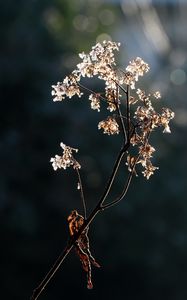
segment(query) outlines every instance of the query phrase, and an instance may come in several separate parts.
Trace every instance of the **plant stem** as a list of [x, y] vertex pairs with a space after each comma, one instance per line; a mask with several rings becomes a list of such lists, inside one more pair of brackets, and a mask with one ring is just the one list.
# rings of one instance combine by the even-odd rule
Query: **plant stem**
[[96, 216], [97, 214], [103, 210], [103, 204], [110, 191], [111, 188], [122, 159], [123, 156], [127, 150], [129, 146], [128, 142], [120, 151], [115, 162], [112, 173], [110, 177], [104, 192], [102, 196], [97, 204], [89, 216], [81, 227], [77, 234], [72, 237], [66, 247], [57, 259], [52, 267], [42, 281], [34, 291], [30, 299], [32, 300], [36, 300], [40, 296], [43, 291], [55, 274], [65, 259], [73, 248], [75, 243], [78, 239], [83, 231], [89, 226]]
[[77, 169], [79, 168], [76, 168], [77, 176], [78, 176], [78, 180], [80, 191], [80, 195], [82, 203], [83, 209], [83, 211], [84, 219], [88, 218], [87, 217], [87, 211], [85, 199], [84, 194], [82, 183], [82, 182], [79, 170]]
[[127, 124], [127, 134], [128, 136], [127, 138], [129, 141], [130, 137], [130, 101], [129, 103], [130, 97], [130, 87], [131, 86], [127, 85], [127, 89], [126, 96], [127, 94], [126, 100], [127, 98], [126, 108]]
[[42, 281], [38, 286], [36, 289], [34, 289], [33, 293], [30, 299], [30, 300], [34, 300], [38, 299], [38, 298], [49, 282], [52, 278], [63, 262], [69, 253], [72, 249], [73, 247], [73, 243], [70, 243], [69, 246], [66, 247], [57, 259], [52, 267]]
[[[81, 179], [79, 172], [77, 168], [77, 173], [81, 190], [81, 199], [82, 199], [85, 218], [85, 222], [84, 223], [76, 234], [69, 240], [68, 244], [60, 255], [57, 259], [54, 264], [49, 271], [42, 281], [34, 291], [31, 297], [31, 300], [35, 300], [37, 299], [53, 277], [63, 262], [70, 252], [74, 247], [75, 243], [79, 238], [81, 234], [92, 222], [98, 213], [118, 203], [126, 194], [130, 185], [131, 180], [134, 172], [132, 171], [128, 178], [124, 188], [120, 196], [116, 199], [108, 204], [104, 205], [104, 203], [111, 189], [123, 157], [126, 152], [130, 146], [130, 106], [129, 102], [130, 88], [131, 87], [127, 86], [126, 97], [127, 98], [126, 107], [127, 113], [126, 111], [127, 125], [127, 131], [126, 131], [123, 119], [119, 105], [117, 103], [117, 108], [122, 128], [123, 136], [123, 146], [119, 152], [113, 167], [112, 172], [109, 179], [103, 194], [88, 218], [86, 218], [86, 208]], [[79, 86], [83, 87], [82, 85]]]
[[102, 206], [104, 210], [113, 206], [120, 202], [126, 195], [126, 194], [128, 190], [133, 176], [135, 172], [135, 167], [139, 159], [140, 155], [138, 155], [136, 159], [132, 168], [132, 170], [129, 175], [127, 179], [126, 183], [121, 194], [114, 200], [113, 201]]

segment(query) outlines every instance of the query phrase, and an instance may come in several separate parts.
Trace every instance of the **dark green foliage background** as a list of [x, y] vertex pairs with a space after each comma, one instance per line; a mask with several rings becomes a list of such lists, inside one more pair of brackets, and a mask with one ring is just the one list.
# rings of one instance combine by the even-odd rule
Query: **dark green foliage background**
[[[67, 100], [63, 103], [53, 103], [51, 97], [51, 85], [59, 81], [74, 68], [78, 60], [74, 55], [81, 51], [87, 50], [95, 43], [97, 36], [104, 32], [112, 36], [113, 40], [122, 42], [121, 60], [126, 61], [131, 55], [129, 45], [134, 44], [134, 56], [141, 55], [141, 37], [136, 34], [140, 11], [133, 17], [124, 15], [119, 1], [92, 1], [58, 0], [50, 1], [24, 0], [13, 1], [8, 0], [0, 2], [0, 34], [1, 38], [0, 57], [1, 110], [0, 123], [0, 222], [1, 244], [0, 250], [1, 299], [29, 299], [33, 289], [46, 273], [66, 244], [68, 234], [66, 218], [72, 208], [80, 209], [79, 195], [76, 189], [77, 180], [72, 170], [54, 173], [49, 162], [51, 156], [60, 152], [59, 145], [60, 141], [81, 149], [77, 157], [82, 164], [85, 189], [89, 210], [93, 207], [104, 188], [108, 174], [111, 170], [120, 143], [117, 137], [104, 137], [97, 129], [97, 122], [102, 119], [102, 115], [90, 110], [87, 99], [77, 99]], [[146, 89], [156, 81], [168, 83], [162, 106], [170, 106], [178, 115], [172, 125], [172, 135], [156, 134], [153, 143], [157, 150], [155, 157], [155, 164], [160, 166], [160, 170], [147, 182], [140, 176], [134, 180], [126, 200], [110, 210], [97, 217], [90, 229], [90, 235], [92, 252], [102, 266], [100, 270], [93, 270], [94, 290], [89, 292], [86, 288], [86, 279], [76, 256], [72, 252], [40, 298], [43, 299], [88, 299], [121, 299], [182, 300], [187, 298], [187, 207], [186, 196], [187, 192], [186, 121], [187, 112], [186, 97], [186, 84], [176, 85], [169, 81], [170, 72], [177, 63], [168, 59], [170, 53], [160, 54], [153, 52], [157, 65], [144, 80]], [[186, 6], [163, 1], [161, 6], [154, 3], [153, 7], [161, 17], [162, 24], [167, 30], [171, 43], [171, 51], [175, 49], [186, 50], [187, 40], [183, 39], [176, 33], [180, 25], [179, 12], [187, 10]], [[78, 30], [73, 26], [75, 18], [78, 14], [95, 17], [98, 22], [94, 30]], [[115, 18], [113, 23], [106, 26], [98, 16], [102, 10], [110, 10]], [[125, 172], [121, 171], [115, 192], [120, 188]], [[187, 71], [187, 59], [182, 65], [183, 71]], [[92, 83], [92, 88], [98, 88], [97, 83]]]

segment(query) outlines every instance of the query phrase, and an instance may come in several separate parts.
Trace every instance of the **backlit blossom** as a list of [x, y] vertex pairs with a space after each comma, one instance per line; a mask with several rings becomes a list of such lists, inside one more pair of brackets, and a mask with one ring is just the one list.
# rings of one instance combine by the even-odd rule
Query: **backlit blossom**
[[100, 112], [100, 94], [98, 94], [94, 93], [96, 94], [91, 94], [89, 97], [90, 102], [91, 100], [91, 108], [94, 110], [98, 110], [96, 111]]
[[136, 159], [137, 161], [136, 157], [128, 155], [127, 156], [127, 160], [126, 164], [128, 168], [129, 173], [130, 172], [134, 172], [135, 175], [138, 176], [135, 169], [135, 166], [137, 162]]
[[156, 91], [153, 95], [156, 99], [160, 99], [161, 97], [161, 95], [159, 91]]
[[150, 97], [151, 96], [150, 94], [146, 95], [144, 91], [140, 89], [136, 89], [138, 90], [136, 92], [139, 98], [144, 104], [146, 107], [152, 108], [152, 105]]
[[[88, 53], [82, 52], [79, 55], [81, 61], [77, 65], [75, 70], [61, 82], [57, 82], [57, 84], [52, 86], [52, 91], [53, 101], [62, 101], [66, 97], [70, 98], [74, 96], [80, 97], [85, 93], [89, 91], [91, 95], [86, 96], [89, 100], [91, 108], [100, 112], [102, 106], [111, 113], [115, 111], [115, 116], [109, 116], [104, 120], [99, 122], [98, 129], [102, 129], [103, 133], [109, 135], [120, 134], [119, 126], [120, 123], [123, 132], [124, 140], [130, 138], [130, 144], [137, 150], [138, 160], [133, 156], [128, 155], [127, 160], [127, 164], [129, 171], [133, 169], [133, 162], [140, 164], [143, 168], [143, 174], [148, 180], [157, 168], [152, 165], [151, 158], [155, 152], [155, 148], [149, 144], [149, 137], [156, 128], [163, 127], [163, 132], [170, 133], [170, 122], [174, 117], [174, 112], [167, 108], [162, 108], [161, 112], [156, 111], [154, 107], [154, 101], [161, 98], [159, 90], [151, 94], [147, 93], [142, 89], [136, 88], [136, 84], [140, 77], [149, 71], [149, 66], [142, 58], [138, 57], [130, 61], [125, 70], [117, 69], [116, 65], [115, 52], [119, 50], [120, 44], [110, 41], [104, 41], [93, 46]], [[54, 169], [63, 168], [65, 169], [70, 166], [74, 168], [80, 168], [79, 164], [73, 157], [73, 151], [78, 151], [61, 143], [63, 151], [63, 156], [57, 155], [51, 160]], [[80, 80], [84, 77], [89, 78], [96, 77], [104, 83], [103, 92], [92, 91], [82, 85]], [[119, 119], [119, 125], [116, 120], [117, 117]], [[133, 104], [133, 110], [130, 109]]]
[[[85, 103], [89, 103], [92, 109], [103, 113], [106, 118], [98, 123], [98, 128], [104, 135], [112, 135], [119, 134], [115, 146], [120, 142], [118, 153], [103, 194], [99, 197], [95, 207], [87, 218], [87, 203], [84, 193], [84, 188], [79, 170], [81, 166], [74, 156], [79, 150], [61, 143], [62, 155], [57, 154], [49, 160], [54, 170], [72, 167], [78, 177], [77, 189], [80, 193], [81, 202], [83, 207], [84, 217], [74, 209], [68, 217], [69, 230], [70, 238], [62, 258], [63, 260], [67, 255], [69, 250], [74, 246], [76, 252], [82, 264], [83, 269], [87, 274], [87, 289], [93, 289], [91, 274], [91, 264], [99, 268], [100, 266], [93, 257], [90, 252], [88, 234], [89, 226], [95, 217], [97, 213], [115, 205], [125, 197], [130, 185], [132, 178], [140, 171], [147, 180], [151, 177], [158, 168], [152, 162], [157, 146], [153, 147], [150, 143], [153, 134], [155, 130], [160, 128], [165, 132], [171, 133], [170, 122], [174, 117], [174, 112], [168, 108], [163, 108], [158, 111], [154, 104], [161, 96], [159, 90], [151, 94], [141, 89], [136, 87], [137, 81], [149, 71], [149, 66], [142, 58], [138, 57], [130, 61], [128, 65], [118, 69], [116, 62], [115, 54], [119, 49], [120, 44], [110, 41], [104, 41], [93, 46], [89, 52], [81, 52], [79, 55], [79, 62], [71, 74], [65, 77], [63, 81], [52, 86], [52, 91], [53, 101], [59, 101], [76, 96], [80, 97], [84, 94]], [[121, 188], [112, 201], [114, 184], [119, 177], [121, 177], [119, 188]], [[38, 296], [45, 286], [45, 278], [40, 285], [33, 291], [33, 297]], [[83, 111], [80, 115], [70, 112], [71, 118], [76, 118], [76, 123], [82, 116]], [[90, 79], [96, 79], [95, 84], [84, 86], [82, 81], [87, 83]], [[56, 262], [48, 274], [56, 271]], [[126, 174], [123, 170], [126, 164]]]
[[92, 77], [95, 75], [99, 75], [99, 78], [106, 80], [108, 74], [110, 78], [111, 70], [111, 65], [115, 65], [115, 59], [113, 51], [115, 50], [119, 50], [120, 43], [117, 43], [109, 41], [103, 41], [103, 43], [98, 43], [94, 46], [93, 46], [91, 51], [87, 54], [83, 52], [79, 54], [79, 56], [82, 60], [82, 62], [77, 65], [77, 68], [81, 75], [81, 76], [86, 77]]
[[147, 180], [151, 177], [150, 176], [154, 174], [155, 170], [160, 169], [157, 167], [153, 166], [151, 161], [150, 158], [149, 158], [144, 155], [144, 156], [141, 157], [137, 162], [137, 163], [142, 165], [143, 169], [142, 173]]
[[137, 57], [137, 58], [131, 61], [130, 62], [128, 66], [126, 67], [126, 71], [131, 72], [135, 77], [137, 82], [138, 79], [138, 76], [142, 76], [150, 70], [148, 69], [150, 69], [148, 64], [143, 61], [144, 60], [139, 57]]
[[150, 70], [149, 65], [143, 61], [140, 57], [137, 57], [137, 58], [131, 61], [130, 62], [128, 66], [126, 67], [126, 71], [127, 71], [125, 80], [126, 84], [129, 84], [133, 90], [135, 87], [135, 82], [138, 81], [140, 75], [141, 76], [142, 76]]
[[134, 75], [132, 75], [134, 74], [130, 72], [126, 72], [124, 75], [124, 84], [128, 85], [132, 88], [130, 89], [135, 89], [135, 82], [136, 80]]
[[78, 84], [79, 80], [80, 82], [80, 77], [77, 72], [74, 72], [68, 76], [67, 75], [63, 81], [64, 82], [58, 82], [57, 85], [52, 85], [52, 87], [53, 89], [51, 93], [53, 97], [54, 95], [53, 101], [62, 101], [65, 97], [66, 96], [69, 98], [73, 97], [74, 95], [78, 95], [78, 97], [81, 97], [82, 95], [81, 91], [80, 93], [80, 88]]
[[170, 120], [174, 118], [175, 115], [174, 112], [173, 112], [168, 108], [162, 108], [162, 113], [160, 118], [160, 122], [161, 124], [164, 128], [163, 132], [170, 133], [171, 133], [171, 131], [169, 125]]
[[116, 107], [117, 101], [119, 105], [119, 100], [117, 96], [116, 84], [114, 89], [113, 89], [109, 87], [105, 88], [105, 96], [107, 100], [108, 104], [107, 111], [108, 109], [111, 113], [112, 112], [116, 110]]
[[52, 164], [54, 170], [61, 169], [61, 168], [65, 169], [71, 166], [73, 166], [74, 169], [80, 169], [81, 167], [79, 163], [74, 159], [73, 155], [73, 151], [76, 152], [78, 152], [78, 149], [72, 148], [68, 146], [67, 147], [64, 143], [60, 143], [60, 145], [63, 150], [63, 156], [55, 155], [55, 157], [50, 159], [50, 161]]
[[111, 117], [108, 117], [107, 119], [100, 122], [99, 121], [98, 128], [99, 129], [103, 129], [104, 134], [112, 135], [115, 134], [119, 134], [119, 126], [115, 119]]
[[142, 137], [138, 134], [135, 132], [132, 136], [130, 140], [130, 143], [134, 146], [140, 144], [142, 141]]
[[142, 171], [142, 173], [147, 180], [149, 179], [151, 175], [153, 175], [155, 170], [160, 168], [153, 166], [150, 160], [148, 162], [147, 160], [144, 171]]
[[152, 157], [153, 152], [155, 152], [155, 148], [150, 145], [149, 143], [147, 143], [143, 144], [143, 145], [139, 147], [139, 154], [140, 152], [142, 156], [147, 159], [148, 158]]

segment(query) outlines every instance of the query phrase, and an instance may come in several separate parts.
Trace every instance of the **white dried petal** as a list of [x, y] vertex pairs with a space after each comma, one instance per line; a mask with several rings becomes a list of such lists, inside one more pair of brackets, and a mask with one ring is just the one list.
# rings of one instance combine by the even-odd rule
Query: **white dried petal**
[[80, 169], [81, 167], [81, 165], [77, 162], [73, 156], [73, 151], [77, 152], [79, 150], [65, 145], [64, 143], [60, 143], [60, 145], [63, 150], [63, 156], [55, 155], [55, 157], [50, 159], [50, 161], [52, 164], [54, 170], [61, 169], [61, 168], [66, 169], [66, 168], [71, 166], [75, 169]]
[[108, 117], [107, 119], [100, 122], [99, 121], [98, 128], [99, 129], [103, 129], [103, 133], [106, 134], [111, 135], [115, 134], [119, 134], [119, 126], [115, 119], [111, 117]]

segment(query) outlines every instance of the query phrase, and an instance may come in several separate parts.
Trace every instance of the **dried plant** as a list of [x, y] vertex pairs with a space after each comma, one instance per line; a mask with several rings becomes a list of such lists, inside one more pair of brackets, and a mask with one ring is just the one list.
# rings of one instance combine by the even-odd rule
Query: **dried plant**
[[[160, 93], [156, 92], [152, 95], [140, 89], [136, 89], [136, 84], [140, 77], [149, 71], [149, 65], [139, 57], [131, 61], [124, 71], [116, 67], [114, 52], [119, 50], [120, 43], [108, 41], [103, 41], [103, 43], [97, 43], [87, 55], [83, 51], [79, 56], [81, 60], [76, 69], [62, 81], [52, 86], [52, 91], [53, 101], [64, 101], [65, 97], [70, 98], [74, 96], [82, 97], [85, 91], [89, 93], [88, 99], [92, 110], [99, 112], [107, 106], [109, 116], [105, 119], [99, 122], [98, 127], [104, 134], [111, 135], [120, 134], [122, 138], [122, 144], [118, 154], [104, 191], [90, 215], [87, 218], [86, 203], [80, 173], [81, 166], [73, 155], [79, 151], [62, 143], [60, 145], [63, 151], [62, 155], [56, 155], [51, 161], [54, 170], [72, 167], [75, 169], [78, 177], [78, 184], [77, 188], [79, 189], [84, 211], [84, 216], [80, 215], [77, 210], [73, 210], [67, 218], [69, 226], [70, 238], [65, 248], [55, 263], [39, 286], [33, 291], [32, 300], [37, 299], [69, 253], [74, 248], [81, 261], [83, 269], [87, 274], [87, 286], [90, 290], [93, 286], [91, 278], [91, 264], [99, 268], [100, 266], [90, 254], [88, 234], [89, 226], [98, 213], [117, 204], [124, 198], [128, 190], [133, 176], [137, 176], [139, 172], [136, 169], [137, 165], [141, 166], [143, 176], [148, 180], [158, 168], [152, 164], [152, 157], [155, 149], [150, 143], [150, 138], [152, 134], [157, 128], [162, 127], [164, 132], [170, 133], [169, 121], [174, 118], [174, 113], [168, 108], [162, 108], [161, 112], [157, 112], [152, 104], [160, 98]], [[125, 159], [128, 172], [128, 176], [121, 192], [115, 199], [106, 203], [107, 198], [110, 192], [121, 164]], [[92, 91], [81, 84], [82, 77], [96, 77], [105, 83], [105, 89], [103, 93]]]

